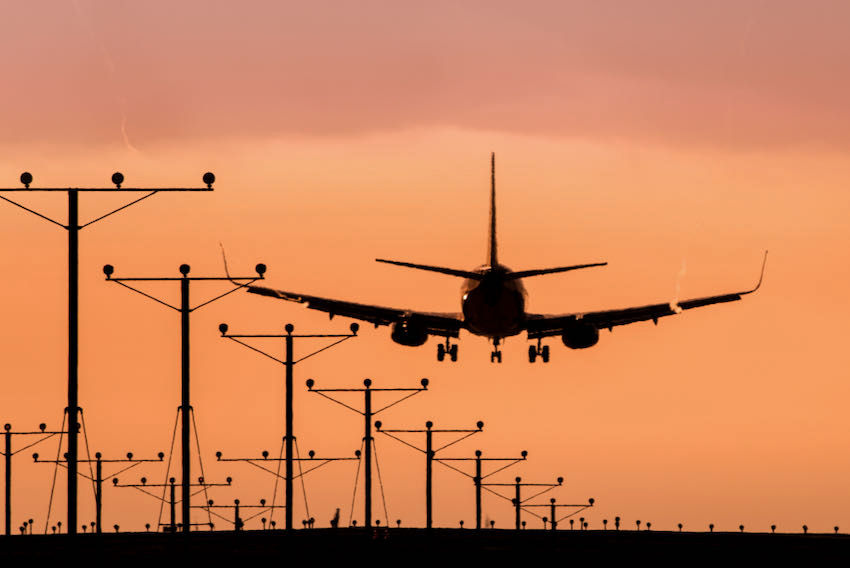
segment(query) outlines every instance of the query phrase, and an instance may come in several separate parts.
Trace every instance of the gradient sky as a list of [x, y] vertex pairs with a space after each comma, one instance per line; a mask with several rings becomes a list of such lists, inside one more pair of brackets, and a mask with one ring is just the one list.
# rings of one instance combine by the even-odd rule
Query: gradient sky
[[[434, 340], [418, 350], [391, 344], [388, 329], [364, 326], [360, 337], [296, 367], [296, 429], [301, 452], [349, 456], [360, 444], [360, 418], [300, 387], [311, 376], [319, 386], [411, 386], [428, 376], [432, 388], [381, 416], [387, 427], [467, 427], [482, 419], [486, 430], [451, 454], [513, 455], [526, 448], [531, 459], [502, 478], [547, 481], [564, 475], [566, 485], [551, 494], [564, 503], [596, 498], [598, 507], [585, 515], [596, 528], [603, 518], [651, 521], [654, 528], [768, 529], [825, 531], [850, 525], [846, 347], [850, 180], [850, 40], [845, 32], [850, 10], [845, 2], [310, 2], [77, 2], [11, 3], [3, 8], [0, 67], [4, 79], [0, 128], [0, 186], [13, 187], [26, 169], [40, 186], [107, 185], [112, 171], [123, 171], [129, 185], [196, 185], [208, 169], [219, 179], [212, 194], [161, 195], [81, 233], [81, 395], [92, 453], [148, 455], [167, 450], [179, 397], [179, 323], [177, 315], [102, 280], [102, 264], [115, 264], [117, 276], [175, 275], [184, 261], [198, 274], [221, 273], [219, 241], [226, 245], [233, 272], [252, 272], [255, 262], [266, 262], [269, 286], [350, 300], [426, 310], [458, 311], [460, 280], [374, 264], [375, 256], [469, 269], [485, 260], [489, 151], [497, 154], [500, 260], [515, 269], [608, 260], [605, 268], [527, 280], [530, 311], [558, 313], [645, 304], [749, 288], [756, 280], [763, 250], [771, 250], [764, 287], [743, 301], [604, 332], [595, 348], [572, 352], [553, 338], [551, 363], [528, 365], [523, 337], [507, 340], [503, 365], [490, 365], [486, 340], [463, 334], [458, 364], [436, 363]], [[240, 292], [193, 315], [193, 397], [207, 478], [235, 477], [235, 488], [213, 492], [217, 502], [269, 500], [273, 481], [246, 466], [215, 464], [216, 449], [232, 456], [278, 452], [283, 425], [282, 369], [217, 336], [219, 321], [240, 332], [279, 331], [289, 321], [301, 332], [345, 332], [349, 322]], [[6, 204], [0, 206], [0, 263], [7, 286], [0, 298], [3, 391], [0, 420], [20, 429], [60, 425], [66, 385], [65, 233]], [[390, 519], [424, 525], [424, 458], [388, 438], [377, 438]], [[311, 513], [323, 527], [340, 506], [347, 521], [355, 475], [352, 464], [335, 464], [307, 478]], [[16, 457], [14, 522], [29, 518], [44, 526], [52, 468], [31, 463], [29, 450]], [[437, 467], [434, 522], [444, 527], [474, 520], [471, 481]], [[130, 490], [107, 489], [105, 522], [135, 531], [156, 520], [157, 502]], [[125, 198], [83, 196], [81, 216], [94, 218]], [[56, 195], [20, 198], [61, 219], [66, 203]], [[509, 503], [487, 499], [486, 515], [505, 528], [513, 522]], [[81, 481], [81, 520], [93, 519], [92, 495]], [[121, 477], [162, 479], [164, 467], [152, 465]], [[50, 525], [65, 518], [62, 473]], [[177, 285], [145, 288], [177, 301]], [[193, 297], [212, 297], [220, 288], [197, 285]], [[353, 518], [363, 520], [359, 495]]]

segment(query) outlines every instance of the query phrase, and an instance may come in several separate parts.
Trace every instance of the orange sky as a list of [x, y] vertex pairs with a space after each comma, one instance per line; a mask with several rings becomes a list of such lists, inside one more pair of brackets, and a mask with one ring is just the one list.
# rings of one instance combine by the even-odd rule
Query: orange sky
[[[507, 340], [502, 366], [490, 365], [486, 340], [463, 335], [458, 364], [436, 363], [434, 340], [415, 350], [390, 343], [389, 330], [364, 327], [359, 338], [296, 367], [296, 428], [300, 447], [325, 455], [348, 455], [360, 445], [360, 418], [301, 389], [310, 376], [321, 386], [359, 385], [368, 376], [379, 386], [408, 386], [427, 376], [433, 388], [381, 416], [387, 427], [466, 427], [485, 420], [485, 430], [451, 455], [510, 455], [527, 448], [530, 461], [507, 474], [541, 482], [565, 476], [558, 501], [598, 500], [590, 523], [615, 516], [652, 522], [654, 529], [716, 527], [824, 531], [850, 525], [846, 352], [848, 258], [849, 150], [847, 5], [839, 2], [587, 3], [358, 3], [147, 3], [139, 5], [81, 1], [11, 5], [0, 44], [0, 71], [7, 79], [0, 119], [0, 186], [16, 186], [20, 171], [32, 171], [38, 186], [107, 185], [111, 172], [122, 170], [129, 185], [196, 185], [208, 169], [219, 178], [212, 194], [161, 195], [81, 233], [81, 397], [93, 450], [112, 456], [167, 451], [179, 392], [178, 315], [103, 281], [101, 265], [112, 262], [118, 275], [175, 275], [184, 261], [199, 275], [222, 271], [218, 243], [225, 243], [234, 271], [250, 273], [258, 260], [268, 264], [267, 284], [305, 293], [425, 310], [458, 311], [460, 280], [374, 264], [375, 256], [469, 269], [484, 261], [489, 151], [497, 152], [500, 260], [515, 269], [608, 260], [608, 267], [526, 281], [532, 311], [558, 313], [672, 300], [681, 271], [681, 298], [751, 287], [764, 249], [771, 250], [763, 289], [743, 301], [603, 333], [595, 348], [574, 352], [552, 339], [552, 363], [529, 365], [522, 337]], [[283, 426], [282, 369], [217, 336], [219, 321], [243, 332], [275, 331], [292, 321], [300, 332], [345, 332], [349, 321], [238, 293], [193, 315], [193, 393], [208, 479], [233, 475], [236, 487], [214, 492], [216, 501], [268, 499], [273, 481], [246, 466], [214, 464], [215, 450], [234, 456], [278, 451]], [[20, 429], [59, 425], [66, 400], [65, 233], [8, 205], [2, 205], [0, 263], [7, 287], [0, 297], [3, 392], [0, 420]], [[390, 516], [412, 526], [424, 524], [424, 458], [390, 439], [377, 438]], [[352, 464], [336, 464], [307, 478], [311, 512], [324, 527], [338, 505], [347, 519], [355, 473]], [[14, 522], [32, 517], [43, 528], [52, 469], [31, 463], [28, 450], [15, 460]], [[444, 527], [474, 520], [471, 481], [437, 467], [434, 522]], [[109, 488], [104, 499], [107, 523], [138, 530], [156, 518], [157, 502], [131, 491]], [[58, 196], [30, 196], [26, 202], [62, 219], [66, 203]], [[96, 216], [121, 199], [82, 196], [82, 217]], [[509, 505], [489, 498], [485, 513], [504, 528], [513, 522]], [[61, 475], [51, 523], [64, 519], [64, 480]], [[93, 519], [91, 494], [82, 482], [80, 520]], [[124, 479], [162, 478], [162, 467], [151, 466]], [[150, 289], [177, 301], [177, 285]], [[196, 285], [197, 299], [220, 290]]]

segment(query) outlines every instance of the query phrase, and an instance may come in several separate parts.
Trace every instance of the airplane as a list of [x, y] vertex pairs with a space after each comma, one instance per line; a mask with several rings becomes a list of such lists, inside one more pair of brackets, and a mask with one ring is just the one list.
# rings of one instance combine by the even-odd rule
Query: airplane
[[556, 315], [529, 313], [525, 311], [526, 293], [521, 280], [525, 278], [607, 265], [607, 261], [550, 268], [514, 271], [499, 263], [497, 255], [495, 169], [495, 154], [492, 153], [487, 263], [472, 270], [463, 270], [376, 258], [377, 262], [439, 273], [462, 278], [460, 313], [434, 313], [349, 302], [253, 285], [247, 286], [247, 292], [305, 304], [309, 308], [329, 313], [330, 319], [337, 315], [372, 323], [377, 326], [392, 325], [391, 338], [396, 343], [407, 346], [422, 346], [431, 335], [445, 338], [445, 342], [437, 345], [437, 360], [442, 361], [448, 356], [451, 361], [458, 361], [458, 345], [451, 339], [458, 339], [461, 328], [475, 335], [488, 337], [493, 345], [490, 362], [502, 362], [502, 354], [499, 346], [504, 338], [526, 332], [528, 340], [536, 340], [536, 345], [528, 345], [528, 360], [532, 363], [539, 359], [544, 363], [550, 360], [549, 346], [541, 344], [544, 338], [559, 336], [566, 347], [573, 349], [584, 349], [594, 346], [599, 340], [599, 330], [632, 323], [651, 320], [657, 325], [659, 318], [673, 315], [692, 308], [740, 300], [743, 296], [757, 291], [762, 283], [767, 256], [766, 250], [758, 283], [753, 289], [674, 302], [660, 303], [630, 308]]

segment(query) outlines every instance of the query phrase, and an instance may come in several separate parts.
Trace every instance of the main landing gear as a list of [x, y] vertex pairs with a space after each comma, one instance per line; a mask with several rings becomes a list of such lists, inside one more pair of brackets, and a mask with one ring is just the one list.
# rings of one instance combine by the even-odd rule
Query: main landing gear
[[539, 338], [536, 346], [532, 345], [529, 346], [528, 351], [529, 362], [534, 363], [539, 356], [544, 363], [549, 362], [549, 346], [542, 346]]
[[456, 362], [458, 355], [458, 344], [450, 344], [449, 338], [446, 338], [445, 344], [438, 344], [437, 349], [437, 361], [444, 361], [446, 355], [448, 354], [452, 362]]
[[493, 338], [493, 350], [491, 354], [491, 363], [495, 362], [502, 363], [502, 353], [499, 349], [500, 342], [501, 342], [500, 338]]

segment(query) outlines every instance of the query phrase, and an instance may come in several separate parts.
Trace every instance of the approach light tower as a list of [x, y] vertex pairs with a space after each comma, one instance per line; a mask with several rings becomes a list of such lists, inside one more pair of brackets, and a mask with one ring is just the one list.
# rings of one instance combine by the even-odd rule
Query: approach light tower
[[[188, 533], [191, 528], [191, 462], [191, 429], [193, 410], [190, 401], [190, 317], [193, 312], [250, 285], [257, 280], [263, 279], [267, 267], [261, 263], [255, 266], [256, 276], [189, 276], [191, 268], [188, 264], [181, 264], [178, 270], [182, 276], [176, 277], [113, 277], [115, 266], [107, 264], [102, 268], [108, 282], [112, 282], [168, 308], [180, 314], [181, 362], [181, 403], [177, 410], [181, 420], [181, 448], [182, 482], [181, 504], [183, 525], [183, 532]], [[127, 282], [177, 282], [180, 286], [180, 306], [175, 306], [132, 286]], [[193, 306], [190, 302], [190, 284], [195, 281], [229, 282], [233, 284], [233, 288], [212, 298], [201, 302]]]
[[[67, 463], [68, 470], [67, 485], [67, 529], [69, 534], [75, 534], [77, 530], [77, 502], [78, 442], [79, 424], [77, 419], [81, 409], [78, 398], [78, 344], [79, 312], [78, 308], [79, 240], [79, 231], [95, 223], [146, 199], [160, 192], [211, 191], [215, 178], [214, 173], [206, 172], [202, 178], [207, 187], [185, 188], [121, 188], [125, 176], [118, 172], [114, 173], [111, 179], [115, 187], [101, 188], [31, 188], [33, 177], [31, 173], [25, 171], [20, 177], [23, 188], [0, 188], [0, 192], [66, 192], [68, 201], [67, 225], [42, 214], [0, 194], [0, 199], [66, 230], [68, 234], [68, 403], [66, 410], [67, 415], [68, 454]], [[81, 225], [79, 225], [78, 194], [87, 192], [125, 193], [136, 192], [146, 192], [146, 194], [122, 206]]]

